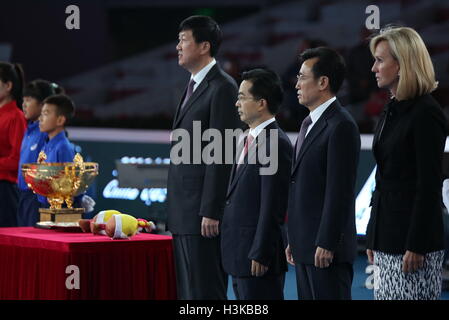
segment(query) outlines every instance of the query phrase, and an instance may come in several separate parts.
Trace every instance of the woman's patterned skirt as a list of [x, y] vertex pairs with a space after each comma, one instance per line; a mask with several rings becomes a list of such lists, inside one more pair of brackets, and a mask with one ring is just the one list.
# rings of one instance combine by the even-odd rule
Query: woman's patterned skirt
[[444, 256], [444, 251], [437, 251], [425, 254], [424, 267], [413, 273], [405, 273], [402, 271], [403, 261], [403, 254], [389, 254], [379, 251], [374, 251], [374, 265], [378, 267], [374, 274], [374, 300], [436, 300], [440, 298], [442, 287], [442, 267]]

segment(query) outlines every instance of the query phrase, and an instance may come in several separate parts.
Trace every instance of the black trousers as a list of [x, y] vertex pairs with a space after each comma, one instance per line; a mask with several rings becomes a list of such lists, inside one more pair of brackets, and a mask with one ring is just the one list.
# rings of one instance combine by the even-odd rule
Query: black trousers
[[17, 219], [18, 197], [18, 190], [16, 184], [5, 180], [0, 180], [0, 227], [17, 227]]
[[237, 300], [284, 300], [284, 294], [283, 294], [285, 278], [285, 272], [280, 275], [273, 275], [258, 277], [232, 277], [233, 289]]
[[176, 274], [177, 294], [179, 300], [227, 300], [227, 276], [223, 270], [221, 260], [220, 237], [210, 238], [205, 238], [200, 235], [175, 235], [174, 233], [173, 238]]
[[318, 268], [313, 265], [300, 264], [296, 263], [296, 274], [298, 297], [301, 300], [352, 300], [351, 289], [353, 277], [353, 265], [349, 263], [333, 263], [327, 268]]
[[32, 190], [19, 190], [19, 200], [17, 217], [18, 221], [18, 226], [21, 227], [31, 226], [35, 226], [40, 219], [39, 213], [40, 203], [37, 198], [36, 194], [34, 194]]

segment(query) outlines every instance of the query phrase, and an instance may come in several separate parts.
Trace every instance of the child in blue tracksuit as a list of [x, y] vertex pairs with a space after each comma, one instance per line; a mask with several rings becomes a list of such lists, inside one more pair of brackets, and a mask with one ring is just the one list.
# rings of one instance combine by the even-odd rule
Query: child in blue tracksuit
[[37, 162], [38, 154], [42, 149], [48, 134], [39, 130], [39, 118], [43, 105], [43, 101], [50, 96], [61, 92], [64, 90], [54, 83], [45, 80], [37, 79], [27, 84], [24, 89], [23, 94], [23, 103], [22, 105], [25, 117], [28, 123], [27, 129], [23, 138], [21, 146], [18, 176], [19, 201], [17, 217], [18, 221], [18, 226], [34, 226], [39, 219], [38, 210], [40, 206], [36, 195], [27, 185], [24, 179], [21, 169], [22, 164]]
[[[46, 133], [48, 137], [45, 142], [43, 149], [47, 157], [45, 162], [72, 162], [75, 155], [73, 147], [66, 136], [65, 127], [66, 123], [73, 117], [75, 108], [73, 101], [67, 96], [62, 94], [58, 94], [49, 97], [45, 99], [41, 114], [39, 118], [39, 123], [40, 131]], [[38, 199], [40, 203], [40, 207], [50, 207], [46, 197], [38, 195]], [[83, 195], [76, 197], [74, 202], [75, 204], [79, 203]]]

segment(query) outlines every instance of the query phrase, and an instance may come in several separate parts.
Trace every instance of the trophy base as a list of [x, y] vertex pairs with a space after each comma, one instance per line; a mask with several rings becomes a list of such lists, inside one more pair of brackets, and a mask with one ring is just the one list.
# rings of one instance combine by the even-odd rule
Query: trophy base
[[84, 214], [84, 208], [73, 208], [71, 209], [67, 208], [55, 209], [43, 208], [39, 208], [40, 218], [40, 222], [49, 221], [56, 223], [78, 222], [82, 217], [83, 212]]

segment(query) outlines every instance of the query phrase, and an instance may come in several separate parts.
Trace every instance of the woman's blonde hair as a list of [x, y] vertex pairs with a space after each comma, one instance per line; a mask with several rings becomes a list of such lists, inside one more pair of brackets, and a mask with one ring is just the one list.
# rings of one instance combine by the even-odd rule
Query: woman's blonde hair
[[438, 83], [435, 79], [434, 67], [427, 49], [422, 39], [414, 29], [406, 27], [388, 27], [381, 30], [379, 34], [371, 39], [370, 44], [370, 49], [373, 57], [377, 46], [381, 41], [387, 41], [389, 45], [391, 55], [399, 63], [400, 73], [398, 85], [395, 98], [398, 100], [406, 100], [432, 92], [437, 88]]

